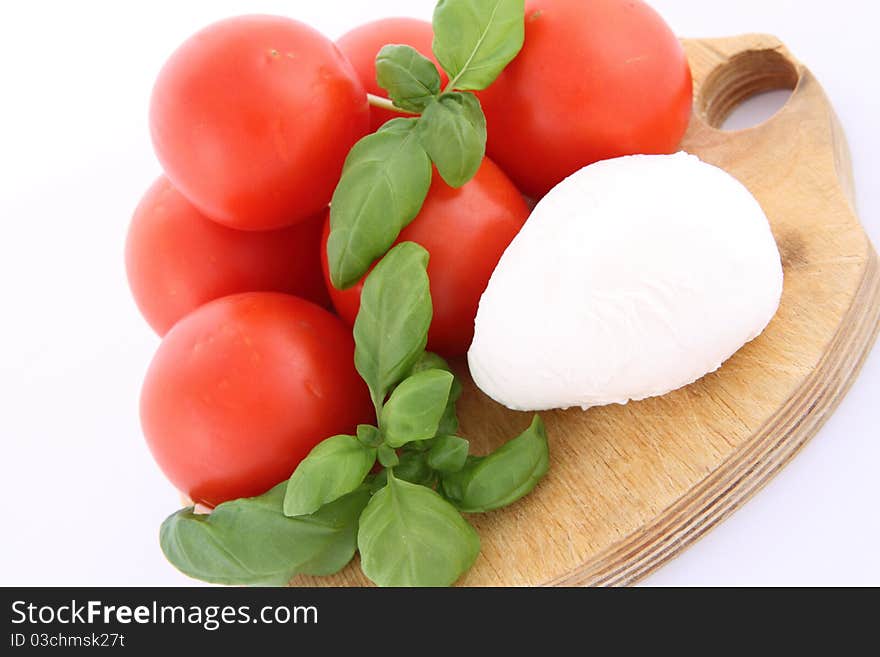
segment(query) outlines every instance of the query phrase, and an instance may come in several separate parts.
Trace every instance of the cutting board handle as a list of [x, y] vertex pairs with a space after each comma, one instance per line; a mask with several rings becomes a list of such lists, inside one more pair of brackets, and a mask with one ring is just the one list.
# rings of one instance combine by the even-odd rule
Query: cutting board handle
[[[727, 169], [729, 160], [751, 161], [754, 171], [767, 171], [768, 165], [783, 166], [803, 145], [797, 143], [808, 136], [811, 163], [817, 178], [827, 181], [837, 179], [843, 197], [855, 215], [855, 196], [850, 152], [844, 132], [829, 99], [810, 71], [774, 35], [750, 34], [735, 37], [683, 41], [690, 62], [694, 80], [694, 111], [689, 133], [689, 145], [696, 145], [711, 161], [713, 151], [725, 156], [714, 163]], [[756, 126], [737, 131], [725, 131], [720, 128], [732, 111], [741, 103], [755, 94], [778, 89], [792, 89], [792, 96], [773, 117]]]
[[[703, 40], [688, 48], [695, 85], [695, 114], [711, 128], [720, 129], [724, 122], [736, 107], [751, 96], [771, 90], [788, 89], [795, 92], [806, 70], [777, 38], [769, 35], [752, 34], [743, 37], [709, 40]], [[781, 115], [787, 111], [783, 108]]]
[[737, 52], [729, 53], [710, 70], [700, 77], [695, 109], [699, 116], [711, 127], [720, 129], [729, 115], [740, 103], [757, 94], [778, 89], [796, 89], [803, 73], [803, 67], [793, 58], [784, 45], [774, 38], [755, 35], [752, 43], [737, 42]]

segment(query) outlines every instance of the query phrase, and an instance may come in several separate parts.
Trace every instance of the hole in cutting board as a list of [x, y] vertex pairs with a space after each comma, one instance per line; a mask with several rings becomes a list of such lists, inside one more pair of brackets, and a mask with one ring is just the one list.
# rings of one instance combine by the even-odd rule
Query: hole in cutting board
[[720, 127], [726, 131], [736, 131], [755, 127], [771, 119], [785, 105], [793, 94], [789, 89], [760, 92], [743, 101], [733, 109]]
[[777, 50], [754, 50], [740, 53], [714, 70], [706, 79], [697, 102], [697, 110], [708, 124], [716, 128], [728, 130], [740, 130], [755, 126], [771, 118], [783, 107], [798, 83], [799, 75], [795, 65]]

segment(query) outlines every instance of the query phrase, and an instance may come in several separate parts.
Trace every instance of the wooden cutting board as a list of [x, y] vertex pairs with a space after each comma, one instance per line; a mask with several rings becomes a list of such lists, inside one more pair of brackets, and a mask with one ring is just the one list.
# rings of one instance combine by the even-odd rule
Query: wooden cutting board
[[[505, 510], [469, 518], [481, 535], [483, 549], [473, 569], [459, 581], [463, 585], [623, 585], [635, 582], [679, 553], [748, 500], [814, 435], [847, 392], [875, 340], [880, 324], [880, 271], [878, 259], [855, 214], [851, 166], [844, 134], [825, 94], [811, 73], [773, 36], [752, 35], [732, 38], [684, 41], [695, 81], [695, 113], [682, 147], [731, 173], [747, 186], [766, 210], [782, 256], [786, 280], [780, 311], [762, 336], [742, 349], [718, 371], [685, 388], [662, 397], [620, 406], [543, 413], [551, 448], [551, 470], [533, 494]], [[515, 435], [528, 425], [529, 415], [508, 411], [481, 394], [468, 379], [460, 405], [462, 431], [480, 452]], [[760, 126], [736, 133], [717, 129], [736, 104], [755, 93], [776, 88], [793, 88], [791, 100], [776, 116]], [[295, 578], [293, 585], [368, 585], [355, 562], [333, 578]]]

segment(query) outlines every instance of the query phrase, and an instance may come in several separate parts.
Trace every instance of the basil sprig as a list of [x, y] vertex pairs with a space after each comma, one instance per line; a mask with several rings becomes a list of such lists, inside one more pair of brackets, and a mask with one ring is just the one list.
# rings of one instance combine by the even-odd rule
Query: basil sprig
[[471, 513], [492, 511], [509, 505], [528, 494], [546, 473], [549, 466], [549, 453], [545, 429], [540, 417], [536, 415], [527, 430], [485, 457], [469, 457], [466, 465], [458, 471], [444, 474], [442, 478], [442, 492], [460, 511]]
[[335, 500], [360, 486], [376, 461], [376, 449], [362, 444], [356, 436], [338, 435], [327, 439], [317, 445], [300, 464], [290, 479], [286, 488], [283, 510], [286, 516], [300, 516], [316, 512], [324, 505]]
[[387, 392], [405, 377], [422, 354], [427, 343], [427, 332], [433, 316], [428, 277], [426, 270], [429, 256], [424, 248], [414, 243], [404, 242], [393, 249], [387, 254], [366, 279], [361, 295], [361, 305], [354, 324], [355, 354], [355, 366], [369, 388], [378, 414]]
[[418, 123], [418, 129], [422, 145], [445, 182], [452, 187], [461, 187], [475, 175], [484, 158], [487, 133], [486, 128], [486, 120], [477, 97], [470, 93], [453, 92], [445, 93], [427, 107]]
[[387, 91], [390, 98], [395, 106], [408, 111], [419, 112], [425, 109], [440, 92], [441, 80], [439, 73], [433, 63], [413, 48], [405, 45], [387, 45], [378, 52], [375, 65], [378, 85]]
[[433, 17], [434, 40], [432, 48], [438, 61], [450, 77], [449, 87], [462, 90], [482, 90], [492, 84], [500, 73], [518, 54], [524, 43], [524, 0], [440, 0], [436, 6]]
[[[456, 403], [462, 392], [462, 387], [458, 377], [454, 377], [447, 404], [437, 429], [437, 435], [444, 434], [453, 435], [457, 433], [459, 428], [456, 409]], [[412, 368], [411, 375], [429, 369], [440, 369], [452, 373], [451, 369], [446, 361], [438, 355], [431, 352], [424, 352]]]
[[384, 254], [421, 209], [431, 181], [431, 161], [447, 185], [460, 188], [476, 175], [486, 151], [486, 120], [477, 97], [471, 92], [487, 88], [522, 48], [524, 37], [524, 0], [441, 0], [435, 8], [433, 52], [451, 81], [441, 90], [441, 76], [433, 63], [409, 46], [389, 45], [380, 50], [376, 59], [377, 83], [387, 91], [394, 106], [422, 116], [391, 120], [376, 133], [363, 138], [351, 151], [330, 205], [330, 231], [327, 247], [331, 283], [340, 290], [351, 286]]
[[427, 463], [433, 470], [443, 473], [453, 473], [462, 469], [465, 465], [470, 445], [466, 439], [452, 435], [443, 435], [436, 438], [430, 448], [427, 458]]
[[346, 160], [340, 181], [332, 197], [330, 217], [331, 230], [327, 245], [328, 262], [332, 284], [338, 288], [345, 288], [355, 283], [374, 261], [389, 249], [401, 231], [418, 213], [428, 192], [432, 176], [430, 160], [419, 140], [417, 119], [396, 119], [387, 123], [377, 132], [362, 139], [353, 147]]
[[164, 520], [160, 532], [160, 545], [167, 559], [182, 572], [192, 577], [217, 584], [284, 586], [297, 574], [326, 575], [337, 571], [350, 561], [355, 551], [359, 516], [371, 497], [365, 486], [323, 507], [314, 514], [292, 518], [284, 515], [282, 508], [287, 482], [276, 486], [262, 496], [235, 500], [218, 505], [210, 514], [195, 514], [193, 507], [182, 509]]
[[411, 375], [394, 390], [387, 403], [382, 409], [381, 424], [386, 443], [391, 447], [398, 448], [410, 442], [427, 440], [435, 436], [447, 404], [454, 376], [449, 372], [438, 369], [430, 369]]
[[353, 146], [332, 200], [327, 256], [333, 285], [342, 288], [352, 285], [378, 261], [365, 280], [354, 328], [356, 369], [369, 387], [378, 425], [358, 425], [356, 435], [336, 435], [317, 444], [289, 478], [262, 496], [225, 502], [206, 515], [197, 515], [191, 506], [172, 515], [162, 525], [160, 541], [167, 558], [184, 573], [213, 583], [282, 585], [298, 574], [324, 575], [338, 571], [360, 550], [363, 573], [382, 586], [447, 586], [470, 568], [479, 552], [480, 538], [461, 513], [495, 510], [512, 503], [531, 491], [547, 470], [550, 454], [539, 416], [524, 433], [486, 456], [468, 456], [469, 442], [458, 434], [456, 404], [463, 387], [445, 360], [425, 350], [432, 317], [427, 250], [408, 241], [391, 248], [402, 230], [418, 213], [431, 185], [432, 161], [447, 185], [461, 186], [474, 176], [484, 158], [486, 138], [485, 116], [473, 91], [487, 87], [522, 47], [524, 0], [440, 0], [434, 15], [434, 54], [452, 81], [441, 91], [439, 72], [429, 60], [407, 46], [385, 46], [376, 61], [378, 81], [398, 109], [423, 113], [415, 118], [394, 119]]
[[389, 472], [387, 485], [373, 496], [361, 516], [357, 544], [361, 555], [361, 566], [365, 575], [381, 586], [448, 586], [455, 582], [473, 563], [479, 551], [480, 543], [477, 533], [462, 517], [456, 509], [434, 491], [426, 487], [401, 480]]
[[[516, 501], [533, 488], [546, 471], [549, 450], [539, 417], [523, 434], [485, 457], [468, 457], [469, 441], [457, 435], [456, 403], [462, 386], [445, 359], [424, 350], [432, 311], [427, 275], [428, 254], [422, 247], [405, 241], [392, 249], [366, 277], [355, 329], [357, 367], [373, 394], [379, 426], [360, 425], [357, 437], [334, 437], [327, 440], [333, 448], [317, 446], [290, 477], [284, 510], [310, 509], [318, 498], [328, 502], [328, 490], [340, 493], [365, 481], [373, 497], [359, 519], [358, 540], [363, 572], [378, 585], [444, 585], [452, 583], [470, 567], [479, 548], [479, 539], [460, 512], [492, 510]], [[377, 457], [382, 469], [374, 475], [366, 475]], [[326, 476], [329, 481], [306, 483], [316, 476]]]

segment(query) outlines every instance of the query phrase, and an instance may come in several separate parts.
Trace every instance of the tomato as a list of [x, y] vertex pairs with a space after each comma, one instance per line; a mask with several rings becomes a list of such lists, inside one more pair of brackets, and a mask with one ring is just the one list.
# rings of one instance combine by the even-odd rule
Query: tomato
[[333, 43], [307, 25], [283, 17], [247, 16], [228, 19], [209, 26], [186, 41], [165, 64], [155, 85], [150, 105], [150, 127], [156, 153], [172, 183], [207, 217], [236, 229], [263, 230], [286, 226], [306, 219], [328, 205], [350, 147], [369, 130], [369, 112], [365, 91], [347, 60]]
[[507, 67], [489, 89], [479, 94], [488, 122], [488, 153], [526, 194], [539, 198], [567, 176], [595, 161], [636, 153], [657, 154], [675, 152], [688, 125], [692, 106], [692, 78], [682, 45], [657, 13], [639, 0], [529, 0], [526, 5], [525, 45], [516, 59]]
[[[351, 63], [367, 92], [387, 98], [387, 92], [376, 83], [375, 61], [376, 56], [383, 46], [390, 44], [409, 45], [438, 65], [432, 51], [433, 32], [432, 25], [428, 22], [412, 18], [388, 18], [368, 23], [351, 30], [336, 41], [337, 45]], [[371, 131], [375, 131], [387, 121], [403, 115], [380, 108], [370, 107]], [[438, 66], [443, 86], [447, 81], [447, 77]]]
[[[502, 254], [526, 221], [530, 211], [516, 187], [492, 161], [486, 158], [474, 178], [459, 189], [448, 187], [435, 170], [430, 190], [420, 213], [401, 233], [398, 241], [413, 241], [423, 246], [431, 254], [427, 268], [433, 305], [433, 318], [428, 335], [428, 348], [449, 357], [465, 354], [473, 338], [475, 317], [480, 298]], [[352, 325], [358, 312], [363, 281], [345, 290], [337, 290], [330, 283], [326, 249], [329, 226], [329, 215], [323, 234], [322, 263], [325, 280], [335, 307], [342, 318]]]
[[211, 506], [230, 499], [260, 494], [287, 478], [317, 442], [336, 434], [354, 432], [357, 424], [374, 421], [369, 395], [353, 364], [354, 341], [348, 328], [328, 311], [295, 296], [269, 292], [251, 292], [221, 298], [204, 305], [182, 319], [168, 332], [150, 365], [141, 394], [141, 420], [147, 443], [160, 467], [173, 484], [193, 500]]
[[208, 301], [235, 293], [251, 291], [278, 291], [297, 295], [325, 306], [331, 304], [322, 277], [318, 251], [324, 216], [323, 212], [293, 226], [270, 231], [250, 232], [231, 229], [205, 218], [162, 176], [151, 186], [136, 209], [129, 230], [126, 245], [126, 265], [130, 286], [141, 312], [156, 332], [162, 336], [182, 317]]

